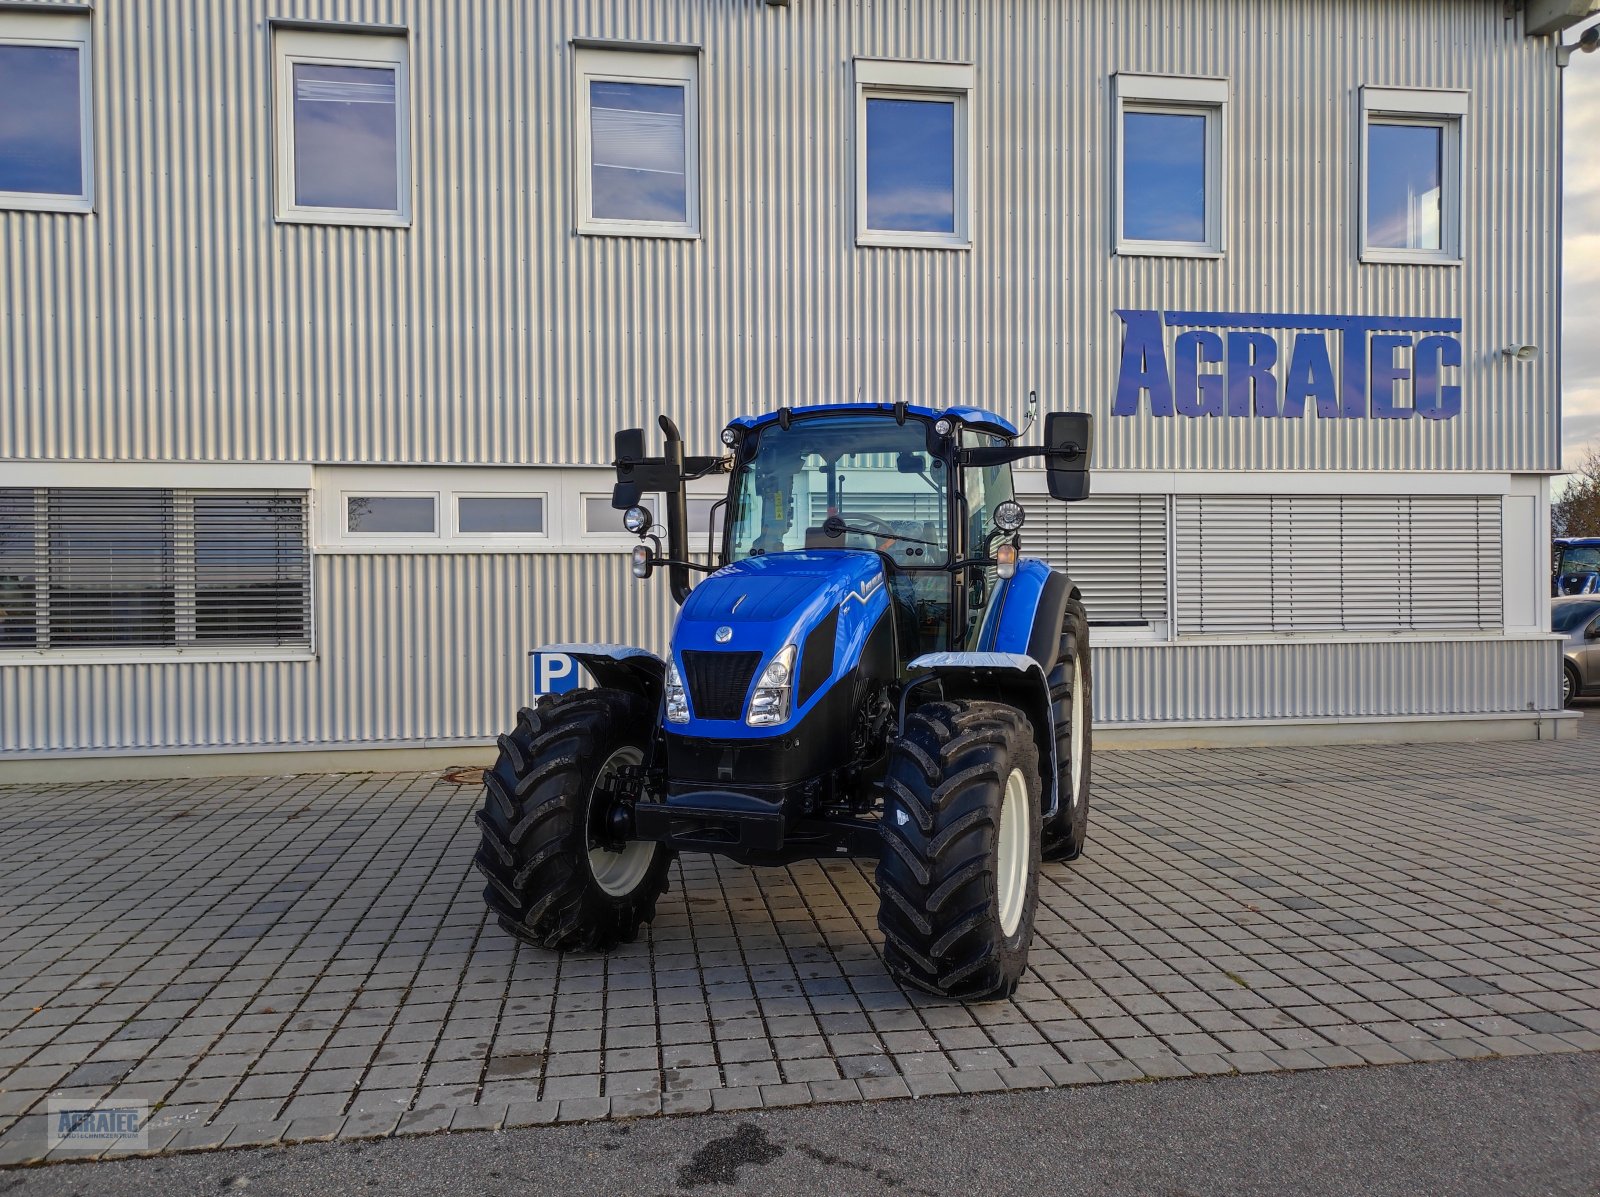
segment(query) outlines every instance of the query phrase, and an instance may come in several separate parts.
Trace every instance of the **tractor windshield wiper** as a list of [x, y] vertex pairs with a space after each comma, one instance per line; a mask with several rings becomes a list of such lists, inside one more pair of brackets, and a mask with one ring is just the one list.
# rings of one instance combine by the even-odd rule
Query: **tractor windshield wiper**
[[938, 548], [937, 542], [915, 537], [901, 532], [885, 521], [882, 528], [863, 527], [847, 524], [841, 516], [835, 515], [827, 517], [822, 527], [825, 534], [831, 538], [839, 538], [850, 533], [906, 542]]

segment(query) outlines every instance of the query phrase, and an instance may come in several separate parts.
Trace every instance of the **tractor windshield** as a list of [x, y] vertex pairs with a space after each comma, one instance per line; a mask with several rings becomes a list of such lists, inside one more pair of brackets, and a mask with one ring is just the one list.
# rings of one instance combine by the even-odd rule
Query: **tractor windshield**
[[731, 558], [735, 560], [793, 550], [855, 548], [884, 552], [900, 569], [941, 568], [949, 561], [948, 499], [944, 464], [928, 452], [926, 422], [914, 418], [898, 425], [891, 415], [866, 414], [795, 419], [787, 430], [774, 423], [761, 427], [755, 456], [737, 472], [731, 495]]

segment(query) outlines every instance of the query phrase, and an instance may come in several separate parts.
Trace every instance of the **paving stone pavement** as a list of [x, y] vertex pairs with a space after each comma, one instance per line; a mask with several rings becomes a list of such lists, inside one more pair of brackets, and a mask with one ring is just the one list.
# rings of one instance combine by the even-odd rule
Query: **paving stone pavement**
[[1577, 740], [1539, 743], [1101, 753], [1089, 850], [1076, 865], [1046, 865], [1031, 969], [1012, 1001], [969, 1006], [902, 992], [882, 967], [870, 862], [830, 861], [761, 872], [700, 856], [683, 857], [649, 935], [612, 955], [555, 955], [517, 944], [487, 921], [471, 859], [478, 791], [435, 774], [343, 775], [0, 788], [0, 1165], [46, 1158], [46, 1097], [150, 1102], [149, 1150], [176, 1150], [1168, 1077], [1600, 1049], [1600, 705]]

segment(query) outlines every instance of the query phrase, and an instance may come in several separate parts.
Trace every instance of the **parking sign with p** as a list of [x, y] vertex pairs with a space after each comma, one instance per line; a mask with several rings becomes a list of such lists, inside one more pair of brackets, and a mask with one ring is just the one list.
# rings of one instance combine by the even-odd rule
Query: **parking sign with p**
[[565, 653], [541, 651], [529, 653], [532, 689], [534, 697], [565, 693], [581, 688], [584, 683], [583, 671], [574, 657]]

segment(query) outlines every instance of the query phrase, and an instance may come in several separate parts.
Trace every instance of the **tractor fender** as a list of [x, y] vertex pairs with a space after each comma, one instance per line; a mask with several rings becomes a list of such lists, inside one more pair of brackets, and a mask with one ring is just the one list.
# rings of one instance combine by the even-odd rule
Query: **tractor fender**
[[898, 729], [903, 735], [907, 711], [917, 702], [931, 700], [937, 695], [945, 699], [961, 698], [1006, 703], [1025, 713], [1032, 726], [1041, 764], [1041, 804], [1046, 818], [1057, 814], [1059, 768], [1055, 756], [1056, 739], [1047, 673], [1038, 660], [1025, 653], [993, 651], [953, 651], [926, 653], [914, 659], [908, 667], [909, 677], [902, 691]]
[[1056, 664], [1060, 651], [1060, 637], [1069, 600], [1080, 595], [1079, 589], [1068, 575], [1037, 558], [1026, 558], [1019, 562], [1015, 576], [999, 583], [987, 611], [976, 645], [979, 650], [1023, 654], [1038, 662], [1047, 676]]
[[653, 706], [659, 707], [664, 684], [666, 664], [662, 658], [642, 648], [617, 644], [583, 643], [542, 645], [536, 652], [566, 654], [584, 667], [600, 686], [638, 694]]

